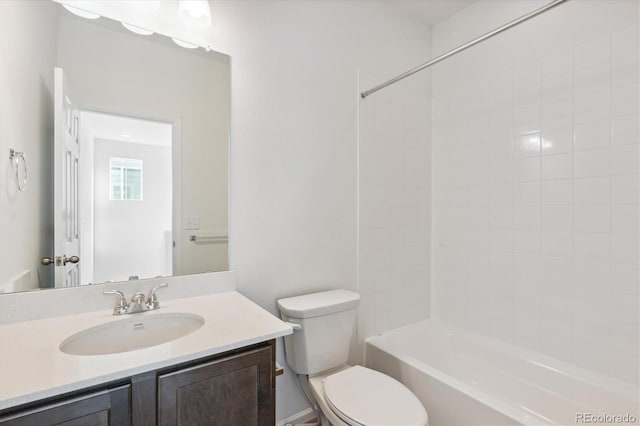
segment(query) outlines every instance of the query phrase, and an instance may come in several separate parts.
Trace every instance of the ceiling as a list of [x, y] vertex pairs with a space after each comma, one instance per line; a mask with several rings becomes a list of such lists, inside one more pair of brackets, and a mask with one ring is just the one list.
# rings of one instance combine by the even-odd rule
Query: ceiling
[[103, 139], [124, 142], [163, 146], [171, 146], [172, 132], [172, 128], [171, 124], [107, 114], [91, 112], [83, 112], [81, 118], [83, 126], [87, 125], [95, 139]]
[[403, 12], [419, 20], [427, 25], [431, 26], [445, 19], [474, 2], [476, 0], [394, 0], [391, 4], [399, 9]]

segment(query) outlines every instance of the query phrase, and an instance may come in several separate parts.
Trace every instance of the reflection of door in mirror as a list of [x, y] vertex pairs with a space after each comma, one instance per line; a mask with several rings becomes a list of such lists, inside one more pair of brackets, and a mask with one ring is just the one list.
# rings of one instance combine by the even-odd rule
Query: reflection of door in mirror
[[55, 287], [61, 287], [78, 286], [80, 281], [80, 264], [76, 261], [80, 251], [78, 199], [79, 165], [79, 111], [72, 101], [73, 97], [70, 93], [70, 87], [62, 69], [55, 67], [54, 86], [54, 182], [59, 183], [54, 186], [54, 263], [47, 266], [55, 267]]
[[61, 68], [56, 68], [54, 82], [54, 156], [55, 160], [54, 173], [54, 247], [55, 287], [77, 286], [81, 283], [120, 281], [172, 275], [172, 124], [101, 113], [80, 111], [74, 106], [70, 92], [70, 83]]

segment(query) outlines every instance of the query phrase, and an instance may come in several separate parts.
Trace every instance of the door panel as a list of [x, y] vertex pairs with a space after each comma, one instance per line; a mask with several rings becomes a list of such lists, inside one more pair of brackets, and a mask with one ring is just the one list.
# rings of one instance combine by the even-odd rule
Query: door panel
[[79, 272], [80, 264], [66, 261], [68, 257], [80, 255], [80, 247], [78, 217], [78, 192], [79, 148], [79, 110], [73, 103], [68, 82], [61, 68], [55, 68], [54, 148], [54, 217], [55, 287], [79, 286]]
[[274, 424], [273, 373], [272, 368], [273, 358], [272, 347], [262, 348], [159, 376], [158, 381], [158, 404], [159, 424], [163, 426], [203, 426], [216, 425], [233, 426], [270, 425]]

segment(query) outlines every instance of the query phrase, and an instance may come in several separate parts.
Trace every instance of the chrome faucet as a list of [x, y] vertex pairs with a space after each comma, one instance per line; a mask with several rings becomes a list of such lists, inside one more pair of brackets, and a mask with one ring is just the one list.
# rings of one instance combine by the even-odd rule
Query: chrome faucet
[[148, 311], [149, 307], [146, 302], [144, 293], [140, 292], [136, 292], [132, 297], [127, 309], [127, 314], [143, 312]]
[[116, 305], [113, 310], [113, 315], [122, 315], [127, 313], [128, 306], [125, 295], [121, 291], [115, 290], [108, 290], [103, 292], [104, 295], [110, 294], [114, 294], [119, 296], [118, 303], [117, 301]]
[[127, 303], [125, 295], [120, 290], [107, 290], [102, 293], [106, 295], [113, 294], [120, 296], [113, 310], [113, 315], [122, 315], [143, 312], [158, 309], [160, 306], [159, 301], [156, 295], [156, 291], [160, 289], [168, 286], [168, 283], [161, 283], [153, 288], [150, 292], [148, 298], [145, 298], [145, 294], [141, 292], [136, 292], [132, 297], [130, 303]]
[[168, 287], [168, 283], [165, 282], [158, 285], [153, 288], [150, 292], [146, 303], [148, 307], [149, 310], [154, 310], [159, 308], [160, 306], [159, 301], [156, 295], [156, 291], [162, 288]]

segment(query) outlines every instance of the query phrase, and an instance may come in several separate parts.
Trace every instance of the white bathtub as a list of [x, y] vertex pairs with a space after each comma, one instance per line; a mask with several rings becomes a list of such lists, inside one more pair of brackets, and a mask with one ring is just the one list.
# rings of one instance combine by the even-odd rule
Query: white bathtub
[[[392, 376], [406, 385], [420, 398], [428, 412], [430, 425], [492, 425], [519, 424], [532, 425], [553, 424], [608, 423], [615, 419], [621, 423], [640, 424], [639, 388], [536, 353], [435, 320], [425, 320], [366, 340], [367, 365]], [[589, 417], [606, 415], [611, 417]], [[613, 418], [618, 415], [627, 417]], [[582, 421], [577, 419], [582, 414]]]

